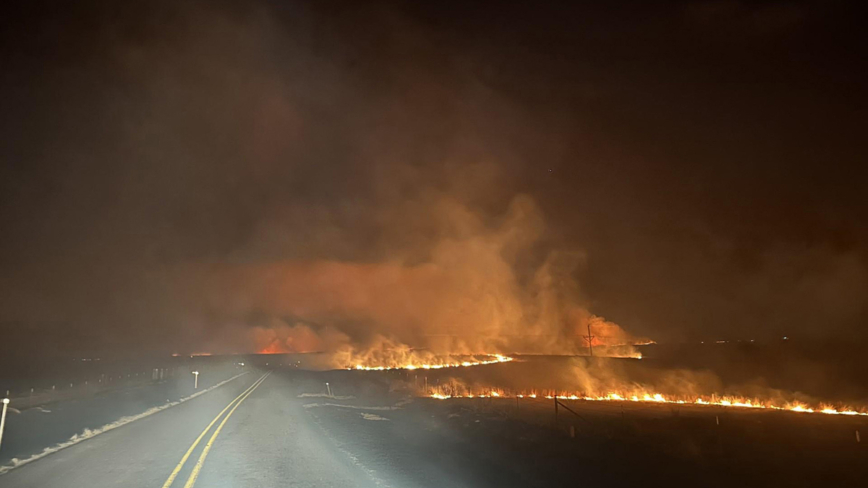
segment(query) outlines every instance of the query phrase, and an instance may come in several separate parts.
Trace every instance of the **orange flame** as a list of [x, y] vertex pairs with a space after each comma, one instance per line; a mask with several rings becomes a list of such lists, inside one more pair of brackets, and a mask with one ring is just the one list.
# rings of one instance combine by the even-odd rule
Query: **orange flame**
[[352, 369], [370, 371], [378, 371], [402, 369], [410, 370], [423, 369], [427, 370], [448, 368], [465, 367], [502, 363], [513, 361], [514, 358], [498, 354], [491, 355], [479, 355], [490, 359], [476, 359], [469, 361], [450, 361], [444, 358], [443, 362], [436, 362], [416, 364], [393, 365], [387, 366], [373, 366], [358, 364], [352, 367], [346, 369]]
[[610, 392], [605, 395], [594, 396], [578, 393], [570, 393], [555, 391], [540, 393], [536, 390], [515, 393], [497, 388], [478, 388], [471, 390], [447, 386], [437, 386], [423, 396], [442, 400], [464, 398], [536, 398], [541, 394], [547, 399], [553, 399], [575, 401], [597, 401], [638, 402], [672, 404], [685, 404], [742, 408], [763, 409], [787, 411], [802, 413], [818, 413], [834, 415], [859, 416], [868, 416], [868, 411], [864, 410], [860, 411], [849, 407], [837, 407], [827, 404], [823, 404], [816, 408], [797, 402], [781, 404], [776, 404], [772, 401], [734, 396], [719, 396], [687, 398], [681, 398], [673, 396], [666, 396], [660, 393], [638, 392], [627, 393], [621, 392]]
[[284, 348], [280, 346], [280, 344], [274, 342], [263, 348], [257, 351], [257, 354], [280, 354], [285, 353]]

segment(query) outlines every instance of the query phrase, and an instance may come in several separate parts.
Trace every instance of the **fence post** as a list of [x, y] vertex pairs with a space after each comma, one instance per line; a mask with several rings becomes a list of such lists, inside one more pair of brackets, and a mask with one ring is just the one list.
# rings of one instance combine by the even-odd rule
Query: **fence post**
[[10, 400], [7, 398], [2, 398], [2, 414], [0, 414], [0, 446], [2, 446], [2, 441], [3, 433], [5, 425], [5, 421], [7, 410], [8, 405]]
[[555, 422], [555, 426], [559, 425], [558, 424], [558, 401], [556, 393], [553, 396], [554, 404], [555, 418], [554, 416]]

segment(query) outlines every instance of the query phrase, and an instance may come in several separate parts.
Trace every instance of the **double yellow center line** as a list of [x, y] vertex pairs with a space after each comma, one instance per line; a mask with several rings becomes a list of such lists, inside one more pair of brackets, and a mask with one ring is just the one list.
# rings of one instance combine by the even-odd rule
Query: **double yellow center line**
[[164, 484], [162, 488], [170, 488], [179, 473], [197, 446], [207, 434], [217, 421], [228, 411], [226, 415], [212, 434], [210, 438], [207, 442], [183, 488], [192, 488], [195, 484], [206, 458], [215, 440], [227, 421], [238, 407], [271, 373], [271, 370], [261, 376], [257, 381], [228, 404], [208, 425], [196, 439], [181, 459]]

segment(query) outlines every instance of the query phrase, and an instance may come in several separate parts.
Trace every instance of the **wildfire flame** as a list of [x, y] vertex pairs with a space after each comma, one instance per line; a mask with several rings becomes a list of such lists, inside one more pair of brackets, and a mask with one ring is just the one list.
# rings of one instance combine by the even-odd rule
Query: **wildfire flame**
[[283, 354], [287, 352], [280, 344], [272, 343], [267, 346], [259, 349], [256, 354]]
[[641, 392], [630, 394], [612, 392], [599, 396], [591, 396], [584, 394], [549, 391], [541, 393], [535, 391], [516, 393], [496, 388], [477, 388], [475, 393], [468, 391], [450, 391], [455, 389], [448, 386], [438, 386], [433, 393], [425, 395], [431, 398], [442, 400], [462, 398], [538, 398], [579, 401], [643, 402], [665, 404], [684, 404], [788, 411], [802, 413], [818, 413], [834, 415], [859, 416], [868, 416], [868, 411], [858, 411], [848, 407], [837, 407], [825, 404], [815, 408], [798, 402], [779, 404], [768, 401], [732, 396], [721, 396], [681, 398], [655, 393]]
[[498, 354], [491, 355], [480, 355], [489, 359], [477, 359], [461, 361], [449, 361], [418, 364], [410, 364], [383, 366], [371, 366], [359, 364], [348, 368], [357, 370], [374, 371], [394, 370], [401, 369], [410, 370], [423, 369], [427, 370], [449, 368], [467, 367], [493, 364], [509, 362], [514, 360], [514, 358]]

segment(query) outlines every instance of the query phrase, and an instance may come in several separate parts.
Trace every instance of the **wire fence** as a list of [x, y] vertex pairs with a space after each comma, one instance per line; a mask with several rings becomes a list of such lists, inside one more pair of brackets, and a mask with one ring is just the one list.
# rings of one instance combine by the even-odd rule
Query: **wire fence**
[[11, 389], [4, 390], [5, 397], [10, 399], [9, 407], [19, 410], [24, 410], [48, 404], [96, 395], [109, 391], [126, 388], [133, 388], [163, 382], [178, 377], [181, 370], [186, 368], [172, 367], [174, 368], [155, 368], [131, 372], [113, 373], [103, 373], [75, 381], [52, 382], [50, 387], [44, 380], [39, 383], [43, 386], [38, 387]]

